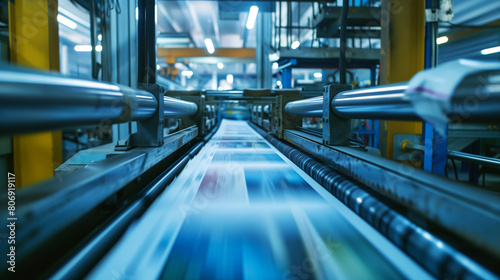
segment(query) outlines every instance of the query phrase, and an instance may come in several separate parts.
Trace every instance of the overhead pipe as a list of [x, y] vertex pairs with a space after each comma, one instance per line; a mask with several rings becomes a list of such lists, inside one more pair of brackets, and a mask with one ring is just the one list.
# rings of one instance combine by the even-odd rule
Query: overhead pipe
[[343, 0], [343, 2], [341, 12], [340, 36], [340, 44], [339, 67], [339, 75], [341, 85], [346, 83], [346, 59], [347, 39], [346, 32], [348, 13], [349, 4], [349, 0]]

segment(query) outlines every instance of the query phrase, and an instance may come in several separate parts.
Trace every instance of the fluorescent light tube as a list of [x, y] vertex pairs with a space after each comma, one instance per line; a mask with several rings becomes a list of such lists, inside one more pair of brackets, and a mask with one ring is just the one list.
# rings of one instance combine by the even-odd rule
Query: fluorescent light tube
[[251, 6], [248, 16], [246, 26], [247, 29], [253, 29], [257, 16], [259, 8], [258, 7], [258, 6], [253, 5], [255, 6]]
[[208, 54], [212, 54], [216, 51], [215, 50], [212, 40], [210, 38], [206, 38], [204, 41], [208, 52], [210, 53]]
[[70, 28], [71, 29], [76, 29], [77, 25], [75, 22], [65, 17], [60, 14], [58, 14], [57, 17], [57, 21], [62, 24]]

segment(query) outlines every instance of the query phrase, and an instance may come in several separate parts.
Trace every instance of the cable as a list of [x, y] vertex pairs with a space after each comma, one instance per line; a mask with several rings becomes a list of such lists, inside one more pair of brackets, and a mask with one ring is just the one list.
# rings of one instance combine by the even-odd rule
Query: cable
[[453, 158], [450, 158], [452, 162], [454, 168], [455, 178], [458, 182], [458, 177], [457, 168], [455, 162]]
[[482, 166], [482, 171], [481, 169], [483, 177], [482, 178], [482, 184], [484, 188], [485, 186], [485, 175], [486, 171], [485, 173], [485, 168], [486, 167]]

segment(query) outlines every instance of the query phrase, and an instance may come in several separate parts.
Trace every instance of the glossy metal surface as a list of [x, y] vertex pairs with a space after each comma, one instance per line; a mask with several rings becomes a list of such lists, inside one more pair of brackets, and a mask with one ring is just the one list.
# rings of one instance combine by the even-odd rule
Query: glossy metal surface
[[196, 103], [165, 96], [164, 99], [164, 116], [165, 118], [176, 117], [180, 117], [191, 116], [197, 113], [198, 109]]
[[271, 112], [270, 111], [270, 105], [265, 105], [263, 109], [264, 113], [266, 113], [268, 116]]
[[334, 112], [337, 116], [345, 118], [362, 118], [375, 119], [398, 120], [419, 120], [409, 99], [406, 98], [404, 91], [409, 87], [405, 84], [393, 84], [395, 85], [382, 86], [371, 88], [351, 90], [342, 92], [336, 95], [332, 101], [331, 105]]
[[[147, 120], [152, 117], [156, 111], [158, 106], [156, 98], [148, 91], [134, 89], [124, 86], [94, 81], [71, 78], [39, 72], [28, 71], [9, 66], [1, 66], [0, 71], [0, 133], [18, 133], [38, 131], [83, 125], [95, 125]], [[195, 103], [168, 97], [164, 97], [164, 117], [182, 117], [194, 115], [198, 109]]]
[[194, 159], [139, 220], [127, 231], [119, 242], [89, 275], [87, 279], [130, 278], [155, 279], [372, 279], [429, 278], [428, 274], [388, 241], [293, 164], [244, 122], [224, 120], [219, 130]]
[[[366, 118], [396, 120], [419, 120], [410, 101], [405, 96], [404, 91], [409, 87], [405, 84], [394, 84], [394, 85], [344, 91], [335, 95], [331, 105], [335, 115], [344, 118]], [[315, 97], [298, 101], [290, 102], [286, 105], [285, 110], [289, 114], [307, 117], [323, 117], [323, 97]]]
[[[463, 77], [455, 88], [445, 94], [439, 92], [439, 89], [415, 88], [409, 89], [408, 83], [403, 83], [344, 91], [336, 95], [331, 102], [331, 106], [335, 114], [340, 117], [350, 119], [362, 118], [366, 119], [399, 120], [416, 121], [427, 118], [436, 114], [440, 115], [442, 119], [452, 123], [483, 123], [487, 124], [499, 122], [500, 118], [498, 111], [498, 104], [500, 104], [500, 70], [492, 70], [491, 71], [475, 72]], [[286, 113], [294, 115], [308, 117], [320, 117], [322, 99], [318, 97], [291, 102], [286, 105]], [[428, 101], [423, 103], [415, 102], [420, 98]], [[435, 82], [431, 78], [427, 78], [431, 85]], [[419, 79], [418, 75], [411, 80]]]
[[16, 68], [1, 66], [0, 71], [0, 133], [15, 133], [36, 131], [73, 126], [106, 123], [104, 124], [123, 122], [145, 120], [153, 115], [157, 106], [157, 101], [148, 91], [136, 90], [122, 86], [93, 81], [71, 78], [38, 72], [21, 71]]
[[307, 99], [296, 101], [290, 102], [285, 105], [285, 113], [298, 116], [309, 117], [314, 117], [321, 118], [323, 115], [323, 96], [319, 97], [315, 97]]

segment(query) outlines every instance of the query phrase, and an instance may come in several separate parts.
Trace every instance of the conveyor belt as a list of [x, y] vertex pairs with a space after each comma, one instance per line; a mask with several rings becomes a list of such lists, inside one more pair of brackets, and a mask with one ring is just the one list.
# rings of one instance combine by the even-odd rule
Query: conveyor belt
[[224, 120], [216, 134], [187, 166], [177, 178], [136, 223], [132, 225], [117, 244], [89, 275], [90, 279], [152, 279], [156, 278], [169, 279], [187, 278], [192, 279], [396, 279], [406, 278], [426, 279], [431, 277], [396, 247], [298, 168], [244, 122]]

